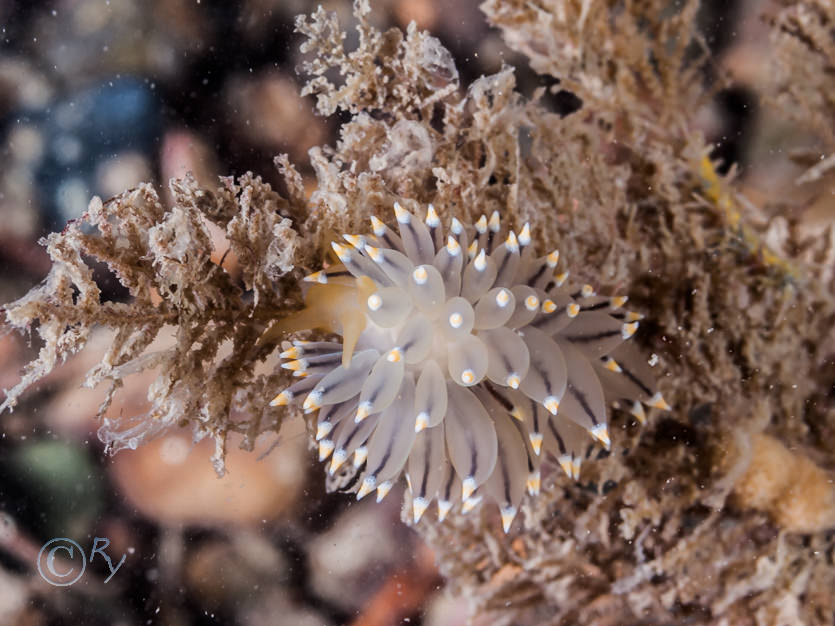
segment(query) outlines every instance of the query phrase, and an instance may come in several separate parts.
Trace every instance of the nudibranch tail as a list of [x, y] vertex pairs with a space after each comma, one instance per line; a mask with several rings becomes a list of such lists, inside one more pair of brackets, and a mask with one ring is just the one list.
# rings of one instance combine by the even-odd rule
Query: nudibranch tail
[[346, 235], [331, 247], [340, 262], [307, 276], [306, 308], [276, 323], [270, 334], [317, 328], [341, 335], [342, 342], [297, 342], [285, 345], [282, 366], [301, 379], [277, 395], [271, 404], [281, 406], [300, 401], [306, 413], [318, 412], [316, 432], [320, 457], [332, 474], [347, 464], [358, 473], [357, 498], [375, 493], [379, 502], [402, 474], [406, 475], [414, 523], [420, 521], [435, 499], [440, 521], [456, 506], [467, 513], [486, 497], [498, 503], [504, 532], [509, 531], [525, 496], [540, 493], [542, 464], [552, 459], [574, 481], [591, 446], [611, 447], [607, 407], [621, 406], [642, 423], [646, 420], [645, 406], [665, 410], [671, 409], [656, 388], [651, 365], [630, 340], [639, 328], [640, 314], [623, 310], [627, 296], [600, 296], [591, 284], [572, 284], [567, 271], [559, 271], [560, 255], [557, 249], [536, 257], [528, 223], [517, 233], [505, 228], [497, 211], [468, 227], [453, 217], [447, 234], [434, 207], [429, 206], [423, 219], [395, 203], [396, 232], [375, 216], [371, 218], [373, 235]]

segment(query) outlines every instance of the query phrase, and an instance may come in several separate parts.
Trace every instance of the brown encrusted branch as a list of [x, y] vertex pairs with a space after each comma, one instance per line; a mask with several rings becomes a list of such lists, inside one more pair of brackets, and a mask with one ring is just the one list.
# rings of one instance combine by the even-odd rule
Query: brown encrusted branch
[[[217, 443], [216, 468], [222, 474], [226, 432], [231, 429], [248, 433], [245, 445], [250, 445], [261, 431], [277, 428], [281, 417], [266, 405], [278, 379], [275, 375], [256, 374], [255, 365], [268, 357], [274, 346], [257, 344], [262, 331], [288, 306], [282, 280], [306, 254], [298, 244], [300, 238], [287, 215], [303, 215], [304, 200], [299, 177], [285, 159], [277, 161], [290, 189], [291, 200], [283, 199], [258, 177], [225, 178], [217, 191], [201, 190], [191, 177], [172, 181], [173, 206], [166, 210], [152, 186], [144, 185], [103, 203], [95, 197], [83, 217], [44, 241], [54, 266], [43, 284], [5, 308], [7, 324], [17, 329], [36, 329], [43, 343], [38, 358], [28, 366], [20, 383], [8, 391], [2, 408], [13, 408], [22, 392], [64, 360], [84, 348], [94, 328], [109, 329], [114, 338], [98, 364], [87, 373], [85, 386], [111, 385], [98, 414], [103, 417], [124, 377], [145, 370], [155, 370], [156, 378], [147, 392], [151, 407], [147, 415], [105, 420], [99, 435], [112, 451], [135, 446], [172, 425], [192, 425], [196, 437], [213, 436]], [[130, 293], [128, 302], [103, 301], [87, 257], [105, 265]], [[212, 260], [211, 222], [225, 233], [227, 250], [241, 267], [240, 282]], [[247, 423], [230, 426], [232, 411], [248, 416]], [[225, 343], [232, 345], [227, 355], [220, 347]]]
[[639, 118], [653, 119], [663, 126], [679, 122], [707, 96], [701, 75], [707, 60], [706, 48], [693, 25], [699, 2], [691, 0], [673, 5], [662, 0], [616, 2], [584, 0], [486, 0], [481, 6], [491, 24], [499, 28], [507, 45], [529, 57], [531, 66], [535, 71], [560, 79], [560, 87], [576, 93], [597, 116], [607, 116], [611, 122], [624, 115], [638, 136], [642, 131]]
[[828, 0], [809, 0], [801, 2], [783, 0], [779, 3], [781, 7], [772, 18], [771, 42], [774, 50], [774, 58], [769, 97], [788, 116], [819, 134], [829, 150], [835, 149], [835, 129], [832, 122], [835, 117], [835, 5]]
[[[327, 13], [321, 6], [310, 16], [298, 16], [295, 28], [308, 39], [301, 46], [302, 52], [316, 54], [301, 66], [310, 77], [301, 95], [316, 94], [318, 112], [328, 116], [340, 108], [355, 113], [375, 111], [420, 118], [427, 121], [431, 118], [432, 106], [454, 93], [458, 87], [458, 73], [450, 53], [433, 37], [411, 25], [405, 35], [397, 28], [382, 33], [373, 28], [367, 20], [371, 10], [368, 0], [359, 0], [355, 5], [355, 15], [358, 21], [359, 47], [348, 53], [344, 48], [345, 35], [341, 30], [335, 15]], [[338, 86], [324, 75], [331, 70], [337, 70], [342, 82]]]

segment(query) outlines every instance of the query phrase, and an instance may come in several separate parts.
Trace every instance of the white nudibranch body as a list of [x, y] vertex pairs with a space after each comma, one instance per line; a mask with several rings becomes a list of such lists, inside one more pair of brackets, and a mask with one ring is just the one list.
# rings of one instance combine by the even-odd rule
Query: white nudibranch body
[[316, 435], [321, 460], [330, 459], [331, 474], [349, 460], [357, 470], [358, 499], [375, 490], [379, 501], [405, 471], [416, 523], [435, 499], [442, 520], [455, 505], [467, 512], [486, 496], [498, 503], [505, 532], [509, 529], [525, 492], [538, 495], [542, 460], [552, 459], [574, 480], [594, 442], [609, 449], [607, 406], [617, 403], [643, 422], [646, 416], [642, 405], [670, 409], [658, 391], [647, 359], [628, 341], [636, 331], [640, 315], [622, 310], [627, 298], [599, 296], [590, 285], [571, 285], [565, 272], [557, 272], [558, 252], [535, 256], [529, 226], [503, 236], [498, 211], [469, 227], [454, 219], [446, 237], [436, 212], [430, 205], [424, 220], [394, 204], [399, 234], [372, 216], [373, 234], [343, 237], [351, 245], [332, 244], [340, 263], [307, 277], [306, 309], [278, 323], [283, 332], [319, 327], [342, 335], [342, 342], [295, 342], [280, 355], [299, 381], [276, 396], [274, 406], [300, 401], [306, 412], [318, 411]]

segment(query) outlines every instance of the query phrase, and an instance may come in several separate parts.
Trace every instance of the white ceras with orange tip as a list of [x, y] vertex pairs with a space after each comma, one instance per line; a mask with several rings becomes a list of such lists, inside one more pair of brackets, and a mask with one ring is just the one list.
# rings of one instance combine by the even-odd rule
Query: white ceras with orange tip
[[296, 342], [285, 346], [283, 365], [301, 379], [276, 396], [274, 406], [300, 401], [305, 412], [318, 411], [316, 433], [321, 461], [329, 460], [330, 473], [351, 466], [357, 473], [357, 498], [376, 491], [378, 500], [385, 496], [402, 473], [406, 475], [414, 522], [418, 522], [434, 499], [441, 521], [458, 505], [466, 513], [487, 497], [498, 504], [503, 528], [508, 532], [525, 492], [535, 497], [541, 489], [541, 462], [550, 457], [573, 480], [595, 444], [610, 448], [607, 407], [617, 403], [642, 422], [647, 418], [642, 405], [670, 409], [656, 388], [650, 365], [630, 341], [642, 316], [622, 310], [626, 296], [601, 297], [591, 285], [571, 285], [567, 271], [558, 272], [559, 252], [535, 255], [530, 225], [504, 232], [498, 211], [468, 227], [453, 217], [448, 233], [443, 232], [438, 214], [430, 204], [422, 220], [395, 202], [396, 231], [374, 216], [371, 235], [344, 235], [345, 242], [331, 244], [339, 262], [307, 277], [306, 309], [277, 323], [285, 333], [314, 327], [342, 335], [342, 341]]

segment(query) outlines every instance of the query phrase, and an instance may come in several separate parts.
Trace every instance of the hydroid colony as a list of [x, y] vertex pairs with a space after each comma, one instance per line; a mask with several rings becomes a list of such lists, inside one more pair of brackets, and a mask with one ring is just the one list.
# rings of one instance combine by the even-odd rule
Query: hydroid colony
[[458, 502], [468, 512], [486, 496], [499, 504], [504, 530], [508, 531], [525, 491], [538, 495], [542, 460], [551, 457], [574, 480], [592, 440], [609, 449], [607, 405], [619, 403], [643, 423], [645, 415], [642, 403], [667, 410], [645, 357], [627, 340], [637, 331], [639, 315], [622, 309], [627, 297], [598, 296], [590, 285], [575, 285], [558, 268], [559, 252], [536, 256], [528, 224], [517, 234], [503, 229], [498, 211], [468, 227], [453, 218], [446, 238], [434, 208], [430, 204], [423, 220], [395, 203], [399, 234], [372, 216], [373, 235], [344, 235], [345, 242], [331, 244], [340, 262], [307, 277], [306, 308], [278, 323], [278, 333], [317, 327], [342, 335], [342, 341], [294, 342], [280, 355], [299, 380], [273, 399], [273, 406], [302, 401], [305, 412], [319, 411], [316, 431], [320, 460], [328, 460], [331, 475], [350, 459], [359, 476], [358, 499], [375, 490], [380, 501], [404, 469], [410, 489], [414, 521], [418, 521], [435, 498], [441, 521]]

